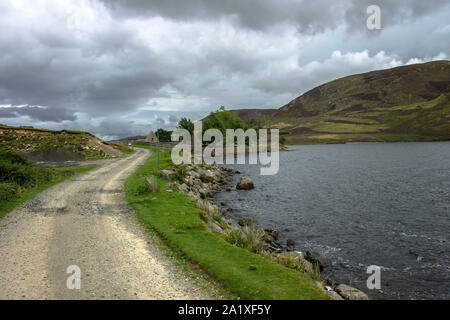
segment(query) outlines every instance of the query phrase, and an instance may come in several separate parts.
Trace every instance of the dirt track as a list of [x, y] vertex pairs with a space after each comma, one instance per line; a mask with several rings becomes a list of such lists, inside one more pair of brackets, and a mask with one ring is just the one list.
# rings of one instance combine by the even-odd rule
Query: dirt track
[[[39, 196], [7, 215], [0, 223], [0, 299], [202, 299], [210, 297], [197, 287], [186, 276], [176, 269], [172, 262], [152, 244], [135, 221], [123, 199], [123, 182], [148, 156], [148, 150], [138, 149], [136, 153], [126, 158], [109, 162], [102, 167], [57, 185], [43, 192]], [[77, 265], [81, 271], [81, 289], [68, 289], [66, 283], [69, 276], [66, 272], [69, 265]]]

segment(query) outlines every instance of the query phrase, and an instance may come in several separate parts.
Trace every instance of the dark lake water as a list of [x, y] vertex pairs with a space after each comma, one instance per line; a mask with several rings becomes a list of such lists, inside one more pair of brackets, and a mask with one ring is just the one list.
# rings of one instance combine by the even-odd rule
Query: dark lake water
[[[450, 142], [432, 142], [428, 143], [370, 143], [334, 145], [294, 146], [290, 152], [280, 152], [280, 170], [276, 176], [260, 176], [258, 165], [237, 165], [231, 166], [243, 173], [234, 177], [234, 183], [241, 176], [249, 176], [255, 181], [255, 190], [222, 192], [216, 196], [218, 202], [223, 201], [234, 210], [226, 215], [236, 218], [246, 217], [254, 219], [261, 227], [280, 230], [283, 243], [289, 238], [295, 241], [297, 249], [301, 251], [310, 250], [326, 265], [325, 273], [338, 282], [352, 285], [364, 291], [373, 299], [450, 299]], [[366, 271], [369, 265], [381, 266], [381, 290], [368, 290], [366, 284], [367, 276]]]

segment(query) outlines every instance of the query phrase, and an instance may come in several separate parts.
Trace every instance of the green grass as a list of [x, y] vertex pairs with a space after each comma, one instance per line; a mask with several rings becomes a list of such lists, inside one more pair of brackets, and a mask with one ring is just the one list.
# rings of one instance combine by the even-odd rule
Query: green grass
[[320, 132], [331, 132], [339, 134], [340, 133], [348, 133], [371, 132], [378, 133], [383, 126], [379, 125], [354, 124], [344, 123], [335, 123], [323, 121], [319, 125], [312, 127], [315, 131]]
[[77, 175], [94, 169], [100, 166], [96, 165], [90, 165], [92, 166], [74, 167], [60, 168], [50, 169], [46, 169], [52, 171], [52, 177], [50, 181], [44, 183], [38, 184], [32, 187], [25, 189], [20, 193], [13, 197], [5, 201], [0, 202], [0, 219], [4, 217], [8, 213], [18, 206], [33, 198], [41, 192], [57, 184]]
[[210, 232], [200, 217], [200, 212], [193, 199], [186, 195], [176, 192], [168, 193], [166, 180], [159, 179], [160, 192], [142, 194], [141, 187], [145, 182], [145, 177], [152, 175], [158, 176], [159, 170], [171, 166], [170, 153], [166, 151], [160, 154], [160, 163], [157, 162], [155, 153], [125, 182], [126, 200], [135, 210], [138, 219], [146, 229], [155, 231], [171, 249], [179, 253], [206, 272], [221, 286], [242, 299], [329, 299], [316, 285], [311, 278], [300, 272], [293, 270], [274, 262], [267, 258], [238, 247], [227, 242], [218, 234]]
[[145, 145], [135, 144], [133, 146], [138, 148], [149, 149], [150, 149], [149, 145]]

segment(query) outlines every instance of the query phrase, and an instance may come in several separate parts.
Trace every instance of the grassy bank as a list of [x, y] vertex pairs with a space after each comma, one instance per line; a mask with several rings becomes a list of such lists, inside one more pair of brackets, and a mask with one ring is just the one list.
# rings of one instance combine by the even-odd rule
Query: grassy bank
[[167, 192], [167, 181], [158, 178], [159, 191], [155, 193], [149, 193], [144, 187], [146, 176], [153, 175], [157, 176], [160, 170], [169, 167], [171, 163], [169, 152], [165, 151], [160, 153], [160, 160], [158, 164], [155, 153], [128, 179], [125, 185], [127, 201], [136, 211], [139, 221], [147, 228], [153, 230], [175, 251], [179, 253], [205, 271], [222, 286], [229, 291], [243, 299], [327, 299], [326, 295], [314, 284], [313, 280], [303, 273], [287, 268], [264, 257], [233, 245], [225, 241], [221, 235], [209, 232], [200, 216], [200, 212], [193, 199], [186, 195], [176, 192]]
[[99, 166], [94, 165], [83, 167], [47, 169], [49, 168], [35, 168], [24, 158], [16, 154], [7, 152], [0, 152], [0, 219], [15, 208], [30, 199], [31, 199], [44, 190], [56, 184], [72, 177], [76, 175], [93, 169]]

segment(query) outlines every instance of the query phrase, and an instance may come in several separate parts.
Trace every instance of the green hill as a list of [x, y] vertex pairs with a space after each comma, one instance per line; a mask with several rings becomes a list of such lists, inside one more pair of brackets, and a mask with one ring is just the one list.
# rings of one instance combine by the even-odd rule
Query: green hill
[[279, 109], [260, 110], [254, 109], [233, 110], [242, 120], [257, 122], [261, 126], [280, 129], [285, 135], [287, 143], [295, 144], [322, 143], [337, 143], [361, 141], [419, 141], [450, 140], [450, 61], [437, 61], [428, 63], [411, 65], [349, 76], [326, 83], [307, 92]]

